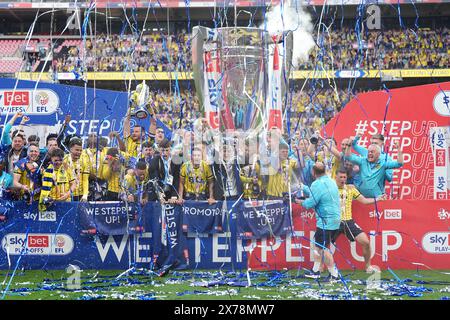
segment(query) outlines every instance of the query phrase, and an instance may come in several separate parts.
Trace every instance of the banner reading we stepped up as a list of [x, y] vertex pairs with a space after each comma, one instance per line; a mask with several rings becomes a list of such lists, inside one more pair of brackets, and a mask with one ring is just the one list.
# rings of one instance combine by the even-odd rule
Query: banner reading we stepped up
[[395, 198], [414, 200], [450, 199], [449, 185], [450, 173], [449, 159], [450, 133], [450, 82], [440, 83], [365, 93], [359, 94], [346, 105], [339, 114], [332, 119], [324, 128], [324, 136], [332, 136], [339, 142], [344, 138], [355, 135], [359, 132], [363, 135], [359, 142], [361, 146], [368, 147], [370, 138], [373, 134], [382, 133], [385, 138], [385, 151], [396, 161], [396, 150], [390, 150], [394, 141], [399, 141], [404, 153], [404, 164], [402, 168], [394, 170], [393, 182], [386, 186], [386, 193]]

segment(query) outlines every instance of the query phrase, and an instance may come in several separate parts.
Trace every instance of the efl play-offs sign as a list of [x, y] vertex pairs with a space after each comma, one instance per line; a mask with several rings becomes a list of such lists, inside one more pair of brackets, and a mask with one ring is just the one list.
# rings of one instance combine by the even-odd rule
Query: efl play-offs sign
[[2, 248], [5, 253], [12, 255], [19, 255], [23, 254], [32, 255], [56, 255], [58, 256], [67, 255], [71, 253], [74, 247], [74, 241], [68, 234], [58, 234], [42, 233], [38, 234], [34, 233], [11, 233], [4, 236], [2, 240]]
[[449, 187], [448, 182], [450, 178], [449, 153], [449, 148], [448, 141], [450, 141], [450, 127], [444, 127], [430, 128], [430, 136], [431, 144], [433, 149], [434, 161], [434, 195], [435, 199], [443, 200], [448, 198], [448, 191]]
[[0, 113], [3, 115], [9, 114], [9, 115], [22, 112], [28, 115], [49, 115], [55, 113], [59, 107], [59, 97], [53, 90], [45, 89], [32, 90], [16, 89], [15, 92], [12, 88], [8, 90], [0, 90]]

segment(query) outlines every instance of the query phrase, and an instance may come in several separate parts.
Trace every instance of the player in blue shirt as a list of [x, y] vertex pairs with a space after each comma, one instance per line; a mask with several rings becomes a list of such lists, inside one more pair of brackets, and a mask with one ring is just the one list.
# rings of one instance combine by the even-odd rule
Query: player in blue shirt
[[386, 170], [391, 169], [400, 168], [403, 164], [403, 155], [398, 142], [394, 142], [394, 147], [398, 149], [398, 161], [386, 161], [380, 157], [382, 151], [380, 146], [373, 144], [369, 146], [367, 156], [363, 157], [352, 154], [348, 148], [345, 158], [353, 163], [358, 165], [360, 169], [361, 182], [359, 189], [362, 195], [368, 198], [375, 198], [383, 194], [384, 194]]
[[[380, 146], [381, 148], [380, 159], [386, 161], [391, 161], [393, 160], [388, 154], [384, 152], [384, 136], [381, 134], [374, 134], [370, 139], [370, 144], [374, 144]], [[362, 146], [358, 145], [358, 142], [361, 137], [360, 135], [357, 135], [353, 141], [352, 144], [353, 149], [360, 155], [364, 157], [368, 155], [368, 150]], [[393, 175], [393, 171], [392, 169], [388, 169], [385, 174], [385, 178], [388, 182], [392, 182]]]
[[327, 267], [333, 280], [338, 280], [338, 272], [334, 262], [333, 257], [328, 248], [335, 234], [339, 229], [341, 218], [340, 198], [338, 189], [335, 181], [326, 174], [325, 165], [320, 162], [316, 162], [313, 167], [313, 174], [315, 179], [310, 188], [304, 186], [304, 191], [305, 195], [311, 195], [305, 200], [301, 200], [297, 199], [296, 202], [300, 204], [307, 209], [315, 208], [316, 216], [316, 230], [314, 238], [315, 246], [316, 247], [314, 256], [315, 260], [312, 270], [304, 276], [315, 278], [320, 278], [320, 266], [323, 261]]

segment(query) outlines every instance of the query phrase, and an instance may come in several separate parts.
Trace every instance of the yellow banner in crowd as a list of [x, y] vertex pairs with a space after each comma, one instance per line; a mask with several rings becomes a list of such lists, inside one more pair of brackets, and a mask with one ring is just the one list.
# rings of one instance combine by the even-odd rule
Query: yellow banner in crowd
[[382, 77], [387, 78], [421, 78], [444, 77], [450, 77], [450, 69], [396, 69], [392, 70], [357, 70], [317, 71], [306, 70], [302, 71], [293, 71], [290, 79], [307, 79], [330, 78], [378, 78]]
[[[300, 71], [293, 71], [291, 75], [291, 79], [297, 79], [301, 80], [306, 79], [335, 78], [378, 78], [383, 77], [386, 81], [390, 78], [417, 78], [450, 77], [450, 69], [398, 69], [396, 70], [353, 70], [321, 71], [304, 70]], [[192, 72], [87, 72], [87, 80], [105, 81], [124, 80], [139, 80], [156, 81], [181, 80], [192, 80]], [[47, 72], [42, 73], [18, 72], [15, 76], [21, 80], [46, 81], [52, 81], [52, 75]], [[60, 80], [75, 80], [75, 74], [71, 73], [58, 73], [56, 77]]]

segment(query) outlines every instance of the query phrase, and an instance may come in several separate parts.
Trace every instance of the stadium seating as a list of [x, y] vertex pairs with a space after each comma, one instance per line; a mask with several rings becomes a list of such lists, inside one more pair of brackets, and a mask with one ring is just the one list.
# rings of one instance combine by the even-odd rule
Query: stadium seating
[[0, 73], [13, 73], [21, 71], [22, 64], [23, 60], [20, 58], [0, 58]]
[[[357, 42], [357, 36], [352, 28], [344, 28], [330, 32], [332, 47], [317, 47], [311, 51], [309, 61], [299, 63], [298, 70], [313, 70], [319, 63], [326, 69], [332, 68], [337, 70], [358, 68], [369, 69], [402, 69], [447, 68], [450, 64], [448, 45], [450, 38], [449, 29], [444, 27], [431, 30], [425, 28], [414, 31], [389, 29], [384, 31], [383, 36], [377, 36], [376, 32], [369, 32], [363, 36], [364, 49], [360, 52]], [[140, 41], [131, 34], [120, 35], [116, 34], [107, 35], [99, 34], [94, 46], [88, 38], [84, 47], [82, 39], [65, 39], [55, 44], [53, 52], [57, 72], [67, 72], [74, 68], [74, 62], [81, 53], [80, 49], [86, 48], [86, 68], [90, 71], [125, 71], [154, 72], [163, 71], [186, 71], [191, 70], [191, 60], [187, 34], [183, 32], [168, 37], [160, 32], [153, 32], [142, 37]], [[0, 40], [0, 57], [21, 57], [20, 49], [26, 41], [17, 39]], [[33, 48], [39, 44], [49, 46], [49, 39], [39, 40], [32, 39], [28, 45]], [[40, 71], [35, 64], [33, 70]]]

